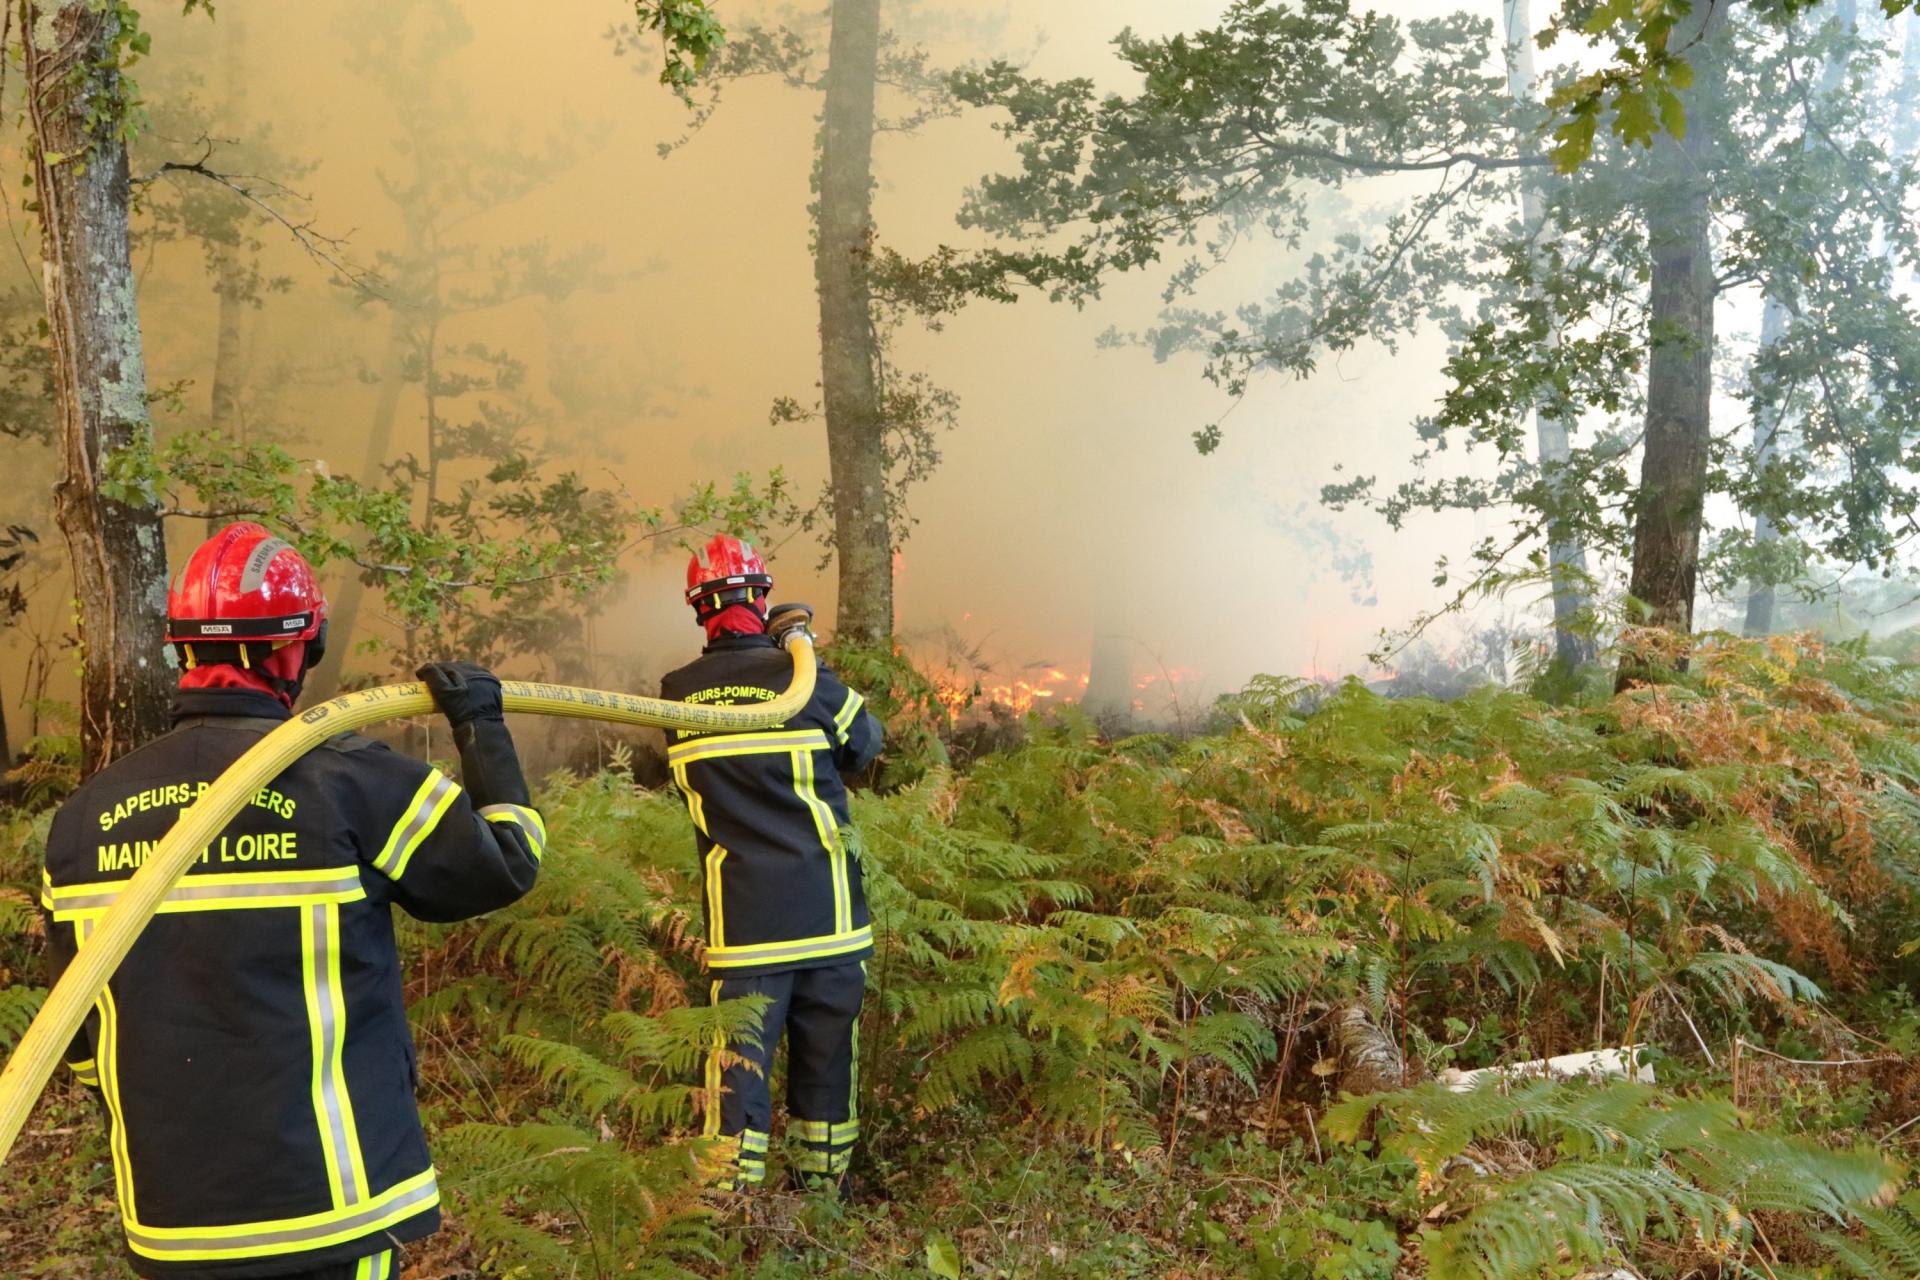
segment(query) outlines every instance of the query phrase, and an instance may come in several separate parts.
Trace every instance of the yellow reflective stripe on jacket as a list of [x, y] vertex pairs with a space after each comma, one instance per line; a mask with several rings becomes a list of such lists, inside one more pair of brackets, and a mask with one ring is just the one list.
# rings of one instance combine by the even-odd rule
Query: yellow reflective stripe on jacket
[[857, 692], [849, 690], [847, 699], [833, 721], [836, 735], [843, 746], [847, 744], [853, 723], [864, 707], [864, 698]]
[[[135, 1196], [117, 1073], [118, 1029], [117, 1007], [114, 1003], [110, 983], [102, 991], [94, 1007], [99, 1017], [99, 1035], [96, 1060], [100, 1069], [100, 1087], [108, 1109], [110, 1122], [109, 1151], [115, 1174], [116, 1194], [124, 1217], [131, 1218], [135, 1211]], [[94, 927], [94, 920], [89, 917], [74, 920], [76, 947], [84, 946]]]
[[481, 807], [477, 812], [487, 821], [495, 823], [513, 823], [525, 833], [536, 861], [543, 859], [547, 836], [546, 824], [538, 811], [528, 806], [508, 803], [497, 803]]
[[435, 828], [460, 791], [459, 785], [436, 769], [430, 771], [392, 831], [379, 855], [373, 859], [373, 866], [391, 879], [398, 880], [403, 876], [408, 862], [417, 848]]
[[396, 1280], [396, 1251], [388, 1250], [360, 1259], [355, 1269], [354, 1280]]
[[100, 1083], [100, 1078], [96, 1059], [89, 1059], [82, 1062], [67, 1064], [69, 1068], [83, 1084], [94, 1087], [98, 1087]]
[[312, 1098], [333, 1206], [338, 1210], [364, 1203], [369, 1190], [343, 1064], [345, 1010], [340, 973], [338, 906], [324, 903], [302, 911], [301, 938], [304, 991], [309, 1021], [312, 1066], [310, 1080]]
[[709, 946], [705, 953], [705, 962], [709, 968], [726, 968], [781, 961], [816, 958], [842, 954], [872, 946], [872, 931], [869, 925], [856, 930], [818, 937], [761, 944], [721, 947]]
[[721, 866], [727, 856], [727, 849], [714, 843], [707, 856], [705, 862], [705, 885], [708, 902], [709, 946], [724, 946], [724, 904], [721, 874]]
[[834, 902], [834, 927], [837, 933], [844, 933], [851, 929], [851, 896], [848, 882], [844, 848], [838, 836], [837, 820], [831, 810], [819, 796], [815, 787], [815, 775], [812, 754], [805, 751], [793, 751], [792, 758], [795, 792], [811, 814], [821, 843], [828, 855]]
[[674, 780], [686, 799], [690, 816], [696, 828], [701, 834], [710, 836], [705, 819], [703, 798], [690, 782], [684, 765], [674, 764], [671, 769]]
[[169, 1262], [211, 1261], [268, 1256], [318, 1249], [375, 1233], [438, 1205], [440, 1198], [434, 1172], [431, 1168], [359, 1204], [296, 1218], [204, 1227], [148, 1227], [129, 1220], [125, 1224], [129, 1247], [142, 1257]]
[[[188, 874], [164, 898], [159, 910], [164, 913], [293, 906], [356, 901], [366, 897], [358, 866], [318, 870]], [[130, 880], [120, 880], [50, 888], [50, 907], [57, 921], [101, 914], [113, 905]]]
[[682, 765], [697, 760], [760, 754], [775, 754], [798, 750], [826, 750], [830, 745], [825, 731], [817, 729], [714, 735], [681, 742], [669, 749], [668, 758], [670, 765]]

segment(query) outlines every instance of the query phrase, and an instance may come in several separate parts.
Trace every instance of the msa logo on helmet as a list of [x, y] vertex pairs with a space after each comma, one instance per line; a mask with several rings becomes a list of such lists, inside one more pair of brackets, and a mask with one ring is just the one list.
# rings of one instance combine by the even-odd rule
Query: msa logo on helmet
[[202, 623], [199, 627], [199, 634], [204, 636], [211, 635], [231, 635], [233, 631], [233, 625], [229, 624]]

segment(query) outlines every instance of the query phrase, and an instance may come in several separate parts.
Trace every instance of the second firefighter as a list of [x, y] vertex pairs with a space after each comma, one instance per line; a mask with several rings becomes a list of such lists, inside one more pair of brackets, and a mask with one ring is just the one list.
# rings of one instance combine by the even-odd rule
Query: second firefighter
[[[707, 944], [705, 959], [715, 1003], [757, 995], [768, 1000], [755, 1038], [717, 1047], [708, 1065], [708, 1136], [726, 1139], [736, 1188], [764, 1181], [772, 1125], [771, 1066], [783, 1035], [787, 1042], [787, 1129], [800, 1142], [796, 1181], [842, 1183], [858, 1136], [856, 1038], [872, 936], [858, 857], [841, 835], [849, 820], [843, 775], [864, 769], [879, 755], [883, 732], [861, 698], [822, 666], [810, 704], [777, 729], [755, 733], [669, 734], [668, 762], [694, 823], [702, 866]], [[662, 697], [697, 703], [736, 705], [772, 700], [785, 688], [791, 666], [767, 626], [772, 579], [760, 554], [738, 539], [723, 534], [712, 539], [689, 563], [686, 598], [709, 637], [700, 658], [663, 678]]]

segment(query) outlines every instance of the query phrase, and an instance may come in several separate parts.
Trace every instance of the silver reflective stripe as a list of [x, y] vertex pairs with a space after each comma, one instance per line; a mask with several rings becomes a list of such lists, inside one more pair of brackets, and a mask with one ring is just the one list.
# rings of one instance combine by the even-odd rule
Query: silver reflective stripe
[[714, 734], [684, 740], [669, 748], [668, 757], [670, 764], [681, 764], [699, 760], [745, 755], [781, 753], [796, 749], [828, 749], [830, 740], [823, 729], [785, 730], [757, 733]]
[[[359, 887], [358, 868], [347, 868], [300, 879], [262, 879], [231, 883], [197, 883], [190, 875], [167, 894], [161, 905], [181, 903], [293, 897], [351, 891]], [[107, 891], [90, 893], [54, 890], [53, 908], [59, 912], [105, 909], [113, 905], [122, 890], [117, 887]]]
[[546, 830], [544, 821], [535, 809], [507, 802], [482, 806], [477, 812], [489, 822], [510, 821], [525, 833], [536, 859], [543, 857], [546, 840]]
[[150, 1256], [163, 1257], [168, 1253], [219, 1251], [255, 1253], [278, 1246], [295, 1245], [338, 1237], [351, 1238], [355, 1231], [371, 1229], [406, 1215], [406, 1211], [428, 1207], [438, 1199], [438, 1187], [430, 1176], [423, 1183], [401, 1195], [367, 1204], [354, 1212], [341, 1215], [329, 1214], [307, 1225], [272, 1228], [234, 1234], [206, 1234], [172, 1233], [159, 1237], [134, 1224], [125, 1224], [128, 1241]]
[[357, 1154], [350, 1148], [337, 1075], [332, 1068], [341, 1029], [335, 1015], [335, 994], [331, 976], [332, 951], [336, 942], [330, 922], [331, 911], [325, 906], [309, 907], [314, 939], [313, 963], [317, 998], [320, 1057], [320, 1091], [326, 1136], [333, 1148], [339, 1169], [344, 1205], [357, 1205], [364, 1197], [364, 1190], [357, 1181]]
[[245, 594], [257, 590], [263, 585], [266, 572], [272, 561], [281, 551], [289, 549], [291, 545], [280, 538], [270, 538], [258, 545], [245, 561], [239, 585], [239, 592]]
[[800, 942], [784, 946], [756, 945], [733, 947], [709, 948], [709, 964], [735, 963], [756, 964], [765, 961], [854, 950], [872, 943], [870, 926], [847, 934]]
[[850, 729], [856, 717], [864, 706], [864, 698], [856, 692], [849, 690], [849, 696], [839, 713], [835, 716], [834, 723], [837, 735], [843, 745], [848, 741]]
[[431, 785], [427, 786], [389, 839], [385, 848], [373, 865], [391, 878], [398, 879], [414, 849], [437, 823], [456, 784], [447, 776], [436, 771], [432, 776]]

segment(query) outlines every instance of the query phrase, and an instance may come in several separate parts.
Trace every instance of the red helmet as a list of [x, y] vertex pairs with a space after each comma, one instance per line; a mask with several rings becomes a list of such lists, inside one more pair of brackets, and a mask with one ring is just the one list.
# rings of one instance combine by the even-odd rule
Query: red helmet
[[[323, 636], [328, 606], [308, 562], [289, 544], [255, 522], [231, 523], [195, 550], [169, 591], [167, 639], [170, 643], [215, 646], [261, 644], [299, 639], [314, 642]], [[203, 660], [220, 661], [208, 655]]]
[[688, 564], [686, 598], [688, 603], [704, 615], [735, 603], [752, 603], [757, 599], [763, 601], [774, 583], [763, 557], [749, 544], [732, 535], [718, 534], [694, 554]]

